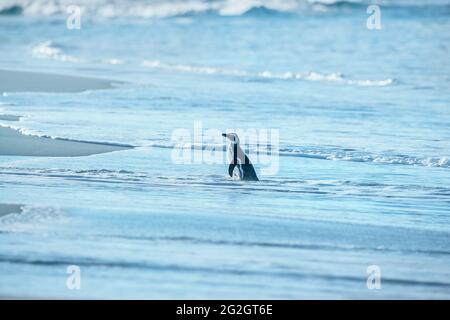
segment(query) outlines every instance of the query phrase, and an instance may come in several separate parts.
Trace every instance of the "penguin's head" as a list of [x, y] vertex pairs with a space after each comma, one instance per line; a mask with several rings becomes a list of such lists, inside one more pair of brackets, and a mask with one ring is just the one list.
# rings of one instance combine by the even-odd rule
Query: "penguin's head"
[[223, 133], [222, 136], [228, 138], [231, 142], [233, 144], [239, 144], [239, 139], [236, 133]]

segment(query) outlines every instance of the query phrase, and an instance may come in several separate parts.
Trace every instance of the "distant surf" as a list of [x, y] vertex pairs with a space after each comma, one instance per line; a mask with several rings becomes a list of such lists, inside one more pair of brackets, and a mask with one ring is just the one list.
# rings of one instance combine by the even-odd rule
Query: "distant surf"
[[[296, 81], [317, 81], [334, 82], [338, 84], [361, 86], [369, 86], [382, 87], [394, 84], [395, 80], [391, 78], [383, 79], [363, 79], [351, 78], [338, 72], [325, 73], [314, 71], [288, 71], [280, 72], [264, 70], [260, 71], [252, 71], [212, 66], [181, 64], [173, 64], [164, 62], [157, 60], [144, 60], [140, 65], [146, 68], [170, 72], [190, 73], [204, 75], [214, 75], [236, 77], [269, 81], [273, 80]], [[90, 58], [78, 57], [66, 54], [63, 49], [52, 41], [48, 40], [32, 46], [31, 50], [33, 58], [57, 60], [62, 62], [77, 63], [99, 63], [111, 65], [122, 65], [127, 63], [124, 60], [115, 58], [98, 60]]]
[[[307, 158], [325, 160], [376, 163], [383, 164], [416, 166], [427, 167], [450, 168], [450, 156], [432, 157], [420, 157], [389, 152], [376, 152], [364, 151], [342, 147], [308, 146], [283, 145], [277, 150], [277, 154], [282, 157], [292, 157]], [[198, 150], [216, 151], [225, 152], [226, 146], [208, 143], [197, 143], [187, 144], [182, 147], [176, 146], [172, 143], [167, 141], [157, 141], [144, 145], [148, 147], [169, 149], [176, 148]], [[269, 154], [273, 151], [270, 146], [266, 146], [248, 145], [250, 153], [256, 155], [260, 153], [265, 153]]]
[[[176, 1], [143, 1], [137, 2], [114, 0], [80, 0], [76, 3], [82, 8], [83, 13], [91, 17], [112, 18], [126, 17], [131, 18], [165, 18], [206, 14], [213, 14], [225, 17], [233, 17], [247, 15], [261, 15], [298, 14], [304, 12], [314, 12], [325, 13], [329, 11], [355, 9], [360, 9], [374, 3], [369, 0], [272, 0], [268, 1], [254, 0], [222, 0], [216, 1], [212, 0]], [[73, 4], [73, 1], [65, 0], [54, 0], [49, 6], [47, 1], [17, 0], [10, 0], [0, 4], [0, 15], [19, 15], [42, 16], [65, 15], [67, 6]], [[378, 1], [377, 3], [386, 8], [408, 9], [413, 8], [420, 10], [422, 5], [416, 1], [412, 2], [398, 0], [394, 1]], [[438, 12], [449, 5], [437, 0], [427, 2], [427, 6], [434, 6]]]
[[387, 86], [394, 83], [394, 79], [383, 79], [379, 80], [367, 79], [350, 79], [339, 73], [321, 73], [313, 71], [303, 72], [294, 72], [290, 71], [284, 72], [262, 71], [258, 72], [252, 72], [243, 70], [220, 68], [208, 66], [185, 65], [179, 64], [169, 64], [156, 60], [145, 60], [142, 64], [144, 67], [158, 69], [175, 72], [196, 73], [196, 74], [215, 75], [234, 76], [238, 77], [255, 78], [271, 80], [294, 80], [317, 81], [327, 81], [351, 85], [366, 86]]

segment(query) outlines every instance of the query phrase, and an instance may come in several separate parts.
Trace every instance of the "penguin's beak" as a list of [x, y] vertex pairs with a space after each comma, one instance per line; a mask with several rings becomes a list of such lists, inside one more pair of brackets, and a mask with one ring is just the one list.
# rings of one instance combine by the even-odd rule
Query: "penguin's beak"
[[223, 138], [224, 137], [226, 137], [228, 136], [224, 133], [222, 133]]

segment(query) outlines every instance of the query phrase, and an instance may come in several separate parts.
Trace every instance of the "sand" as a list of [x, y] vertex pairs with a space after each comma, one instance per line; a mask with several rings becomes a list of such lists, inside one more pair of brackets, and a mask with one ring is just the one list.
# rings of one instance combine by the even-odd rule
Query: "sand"
[[[128, 149], [133, 147], [131, 146], [102, 143], [69, 140], [67, 139], [55, 139], [44, 137], [25, 135], [16, 130], [8, 127], [0, 126], [0, 156], [31, 156], [54, 157], [69, 157], [84, 156]], [[0, 92], [79, 92], [89, 90], [104, 89], [113, 88], [112, 84], [119, 82], [110, 80], [73, 76], [21, 71], [0, 70]], [[0, 120], [9, 121], [20, 121], [20, 116], [16, 115], [0, 114]]]
[[0, 69], [0, 92], [53, 92], [57, 93], [66, 92], [80, 92], [88, 90], [105, 89], [113, 88], [113, 83], [120, 83], [119, 81], [73, 76], [21, 71], [3, 70]]

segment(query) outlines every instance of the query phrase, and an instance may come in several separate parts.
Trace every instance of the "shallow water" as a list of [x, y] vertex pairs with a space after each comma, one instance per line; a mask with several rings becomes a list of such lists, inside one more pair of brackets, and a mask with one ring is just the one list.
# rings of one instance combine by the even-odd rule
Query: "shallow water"
[[[450, 132], [449, 1], [404, 1], [382, 4], [382, 30], [366, 29], [366, 4], [311, 5], [305, 1], [287, 9], [276, 1], [270, 6], [246, 11], [228, 4], [227, 10], [211, 1], [190, 9], [171, 2], [167, 7], [135, 7], [131, 1], [125, 10], [108, 11], [100, 0], [87, 5], [80, 30], [66, 30], [64, 1], [58, 2], [62, 7], [47, 15], [46, 6], [22, 6], [22, 13], [0, 15], [0, 68], [100, 77], [125, 82], [114, 89], [73, 93], [7, 93], [0, 97], [0, 113], [22, 116], [20, 121], [0, 120], [0, 124], [22, 129], [26, 133], [80, 140], [132, 144], [132, 150], [75, 158], [0, 157], [0, 203], [25, 204], [23, 213], [0, 216], [0, 295], [20, 297], [133, 298], [450, 298]], [[199, 120], [204, 129], [279, 129], [279, 170], [273, 176], [260, 175], [261, 182], [239, 182], [227, 178], [227, 164], [176, 164], [172, 161], [174, 129], [185, 128], [192, 133]], [[82, 274], [82, 290], [66, 289], [66, 267], [78, 264]], [[380, 290], [368, 290], [366, 268], [378, 264], [382, 273]], [[193, 146], [192, 151], [206, 149], [210, 140]], [[218, 151], [225, 158], [220, 137]], [[258, 173], [265, 165], [255, 165]]]

